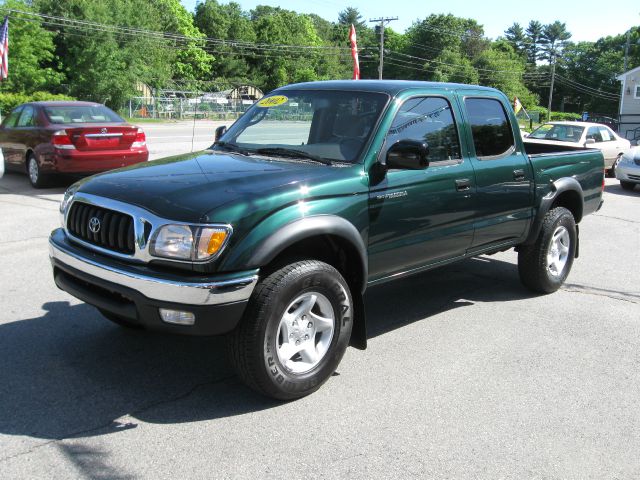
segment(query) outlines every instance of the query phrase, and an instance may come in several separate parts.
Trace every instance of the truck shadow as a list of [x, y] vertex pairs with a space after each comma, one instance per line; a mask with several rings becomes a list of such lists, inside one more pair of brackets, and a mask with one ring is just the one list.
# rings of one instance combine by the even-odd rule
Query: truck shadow
[[[224, 338], [176, 337], [120, 328], [102, 318], [94, 308], [84, 304], [70, 305], [65, 300], [43, 304], [43, 316], [0, 325], [0, 426], [0, 434], [46, 439], [99, 436], [137, 427], [138, 421], [163, 424], [185, 423], [228, 417], [280, 406], [278, 402], [263, 398], [244, 387], [234, 375], [224, 355]], [[429, 321], [429, 317], [452, 309], [470, 307], [475, 302], [515, 301], [530, 296], [517, 281], [517, 270], [513, 264], [493, 259], [480, 258], [445, 267], [405, 280], [376, 287], [367, 298], [370, 338], [417, 321]]]

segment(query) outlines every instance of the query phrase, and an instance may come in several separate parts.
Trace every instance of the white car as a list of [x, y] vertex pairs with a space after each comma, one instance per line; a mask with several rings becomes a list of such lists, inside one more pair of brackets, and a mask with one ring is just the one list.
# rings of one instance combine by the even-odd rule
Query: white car
[[623, 154], [623, 156], [616, 162], [615, 175], [620, 182], [622, 188], [626, 190], [633, 190], [636, 185], [640, 185], [640, 147], [634, 147]]
[[605, 167], [611, 177], [615, 176], [615, 163], [631, 146], [630, 142], [618, 135], [605, 125], [587, 122], [579, 122], [560, 121], [543, 124], [527, 136], [527, 142], [534, 143], [540, 143], [599, 149], [603, 152]]

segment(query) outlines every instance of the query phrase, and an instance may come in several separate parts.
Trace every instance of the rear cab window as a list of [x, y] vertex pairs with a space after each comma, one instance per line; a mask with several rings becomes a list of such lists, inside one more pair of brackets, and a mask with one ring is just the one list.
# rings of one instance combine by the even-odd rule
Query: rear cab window
[[24, 107], [20, 106], [13, 110], [5, 119], [2, 125], [3, 127], [7, 128], [11, 128], [15, 127], [18, 119], [23, 108]]
[[464, 101], [477, 158], [486, 159], [498, 158], [510, 154], [515, 148], [515, 143], [512, 128], [502, 102], [496, 99], [488, 98], [466, 97]]

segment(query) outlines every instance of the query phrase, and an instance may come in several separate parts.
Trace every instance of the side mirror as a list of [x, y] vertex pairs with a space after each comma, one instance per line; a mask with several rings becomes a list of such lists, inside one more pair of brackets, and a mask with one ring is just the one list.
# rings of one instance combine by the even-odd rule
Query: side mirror
[[594, 138], [588, 138], [587, 140], [586, 138], [585, 145], [593, 144], [597, 143], [596, 142]]
[[214, 142], [217, 143], [222, 136], [226, 133], [227, 129], [227, 127], [225, 126], [219, 126], [221, 127], [217, 127], [215, 131]]
[[421, 170], [429, 166], [428, 158], [429, 150], [427, 143], [414, 140], [401, 140], [391, 146], [387, 152], [386, 159], [386, 166], [388, 169]]

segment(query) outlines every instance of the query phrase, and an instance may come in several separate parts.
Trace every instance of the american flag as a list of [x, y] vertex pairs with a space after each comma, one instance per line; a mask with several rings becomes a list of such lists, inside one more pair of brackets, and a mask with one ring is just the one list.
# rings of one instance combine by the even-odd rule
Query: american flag
[[0, 79], [6, 79], [8, 75], [8, 61], [9, 39], [9, 32], [8, 28], [9, 24], [9, 20], [8, 16], [5, 16], [2, 26], [0, 30]]

